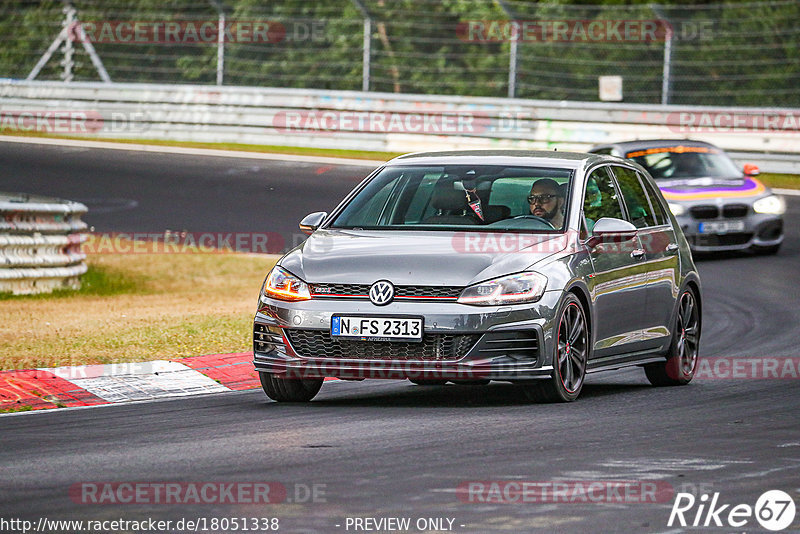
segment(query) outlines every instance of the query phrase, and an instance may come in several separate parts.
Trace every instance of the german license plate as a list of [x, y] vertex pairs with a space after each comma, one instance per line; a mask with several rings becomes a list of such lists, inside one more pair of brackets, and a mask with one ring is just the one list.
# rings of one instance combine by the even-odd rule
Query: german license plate
[[745, 222], [742, 220], [732, 220], [730, 221], [718, 221], [704, 222], [699, 224], [699, 232], [705, 234], [724, 234], [732, 232], [740, 232], [745, 230]]
[[421, 342], [423, 333], [423, 317], [333, 315], [331, 322], [331, 334], [332, 338], [369, 341], [394, 341]]

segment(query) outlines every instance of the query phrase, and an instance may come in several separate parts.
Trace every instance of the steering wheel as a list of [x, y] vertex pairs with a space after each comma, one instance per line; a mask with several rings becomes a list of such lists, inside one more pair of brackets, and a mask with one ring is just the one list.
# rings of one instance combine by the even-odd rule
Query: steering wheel
[[542, 223], [546, 225], [551, 229], [555, 229], [551, 222], [546, 219], [542, 217], [529, 214], [525, 214], [514, 217], [513, 219], [530, 219], [535, 220]]

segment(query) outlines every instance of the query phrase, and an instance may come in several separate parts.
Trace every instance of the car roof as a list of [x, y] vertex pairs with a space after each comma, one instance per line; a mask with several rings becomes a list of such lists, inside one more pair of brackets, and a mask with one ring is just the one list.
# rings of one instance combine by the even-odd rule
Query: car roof
[[553, 151], [497, 150], [466, 150], [458, 151], [422, 152], [403, 155], [395, 158], [388, 162], [386, 166], [395, 166], [412, 164], [417, 165], [471, 165], [548, 166], [555, 166], [576, 169], [599, 161], [620, 161], [619, 159], [601, 155], [585, 153]]
[[626, 153], [632, 150], [654, 148], [662, 148], [682, 145], [687, 146], [712, 147], [717, 148], [715, 145], [702, 141], [687, 139], [656, 139], [652, 140], [635, 140], [612, 143], [594, 146], [590, 149], [591, 151], [609, 148], [616, 148], [622, 153]]

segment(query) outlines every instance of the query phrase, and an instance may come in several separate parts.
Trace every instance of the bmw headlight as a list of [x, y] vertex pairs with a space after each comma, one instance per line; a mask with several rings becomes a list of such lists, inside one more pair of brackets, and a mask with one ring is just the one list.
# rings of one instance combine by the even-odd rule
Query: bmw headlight
[[678, 216], [683, 215], [686, 211], [686, 209], [684, 205], [673, 203], [668, 203], [668, 206], [673, 215]]
[[275, 266], [265, 280], [262, 290], [262, 295], [279, 300], [288, 301], [298, 301], [311, 299], [310, 291], [307, 283], [287, 271], [279, 266]]
[[503, 277], [473, 285], [464, 289], [457, 302], [465, 304], [489, 306], [494, 305], [513, 304], [536, 301], [543, 295], [548, 278], [538, 273], [528, 272]]
[[756, 213], [776, 215], [782, 215], [786, 210], [786, 205], [783, 198], [775, 195], [771, 195], [755, 201], [753, 204], [753, 208]]

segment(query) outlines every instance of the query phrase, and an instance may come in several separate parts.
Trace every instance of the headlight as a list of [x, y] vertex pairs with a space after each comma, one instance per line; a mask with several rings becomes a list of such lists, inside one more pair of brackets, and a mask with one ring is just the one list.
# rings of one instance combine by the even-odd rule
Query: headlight
[[286, 301], [298, 301], [311, 299], [309, 288], [306, 283], [279, 266], [275, 266], [270, 273], [265, 281], [262, 291], [263, 295], [274, 299]]
[[672, 203], [668, 203], [668, 206], [673, 215], [678, 216], [683, 215], [686, 211], [686, 209], [684, 205]]
[[541, 274], [530, 272], [512, 275], [484, 282], [465, 288], [458, 299], [458, 303], [487, 306], [492, 305], [512, 304], [535, 301], [541, 298], [546, 286], [547, 278]]
[[756, 213], [764, 214], [779, 215], [785, 213], [786, 207], [785, 200], [781, 197], [773, 195], [758, 200], [753, 203], [753, 208]]

